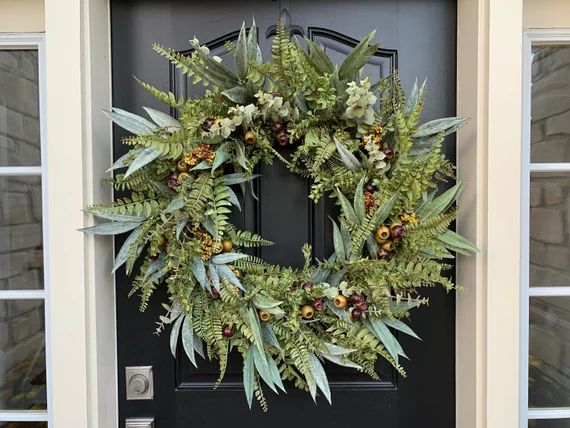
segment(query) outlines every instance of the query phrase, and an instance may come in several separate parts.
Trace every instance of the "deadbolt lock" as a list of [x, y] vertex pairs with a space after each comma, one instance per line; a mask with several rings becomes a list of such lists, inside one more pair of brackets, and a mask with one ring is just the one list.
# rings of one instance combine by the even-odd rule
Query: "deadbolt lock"
[[127, 400], [152, 400], [154, 395], [153, 386], [153, 375], [152, 366], [132, 366], [125, 368], [126, 380], [126, 396]]

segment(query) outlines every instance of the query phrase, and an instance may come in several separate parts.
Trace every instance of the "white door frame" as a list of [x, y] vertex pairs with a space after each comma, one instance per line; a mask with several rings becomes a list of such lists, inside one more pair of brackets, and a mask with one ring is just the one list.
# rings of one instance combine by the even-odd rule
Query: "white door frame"
[[[518, 424], [519, 366], [519, 278], [520, 178], [522, 0], [458, 0], [458, 114], [470, 117], [472, 122], [459, 133], [458, 144], [459, 177], [467, 183], [460, 202], [462, 210], [458, 229], [477, 244], [482, 251], [476, 257], [458, 259], [458, 281], [464, 288], [457, 296], [457, 426], [461, 428], [514, 427]], [[79, 211], [85, 204], [110, 200], [110, 191], [100, 182], [111, 160], [111, 126], [100, 113], [100, 109], [111, 107], [109, 0], [46, 0], [47, 64], [47, 113], [49, 170], [51, 267], [50, 271], [52, 346], [55, 351], [52, 359], [53, 423], [56, 428], [118, 426], [115, 313], [113, 279], [110, 275], [113, 250], [111, 239], [91, 238], [75, 231], [92, 221]]]

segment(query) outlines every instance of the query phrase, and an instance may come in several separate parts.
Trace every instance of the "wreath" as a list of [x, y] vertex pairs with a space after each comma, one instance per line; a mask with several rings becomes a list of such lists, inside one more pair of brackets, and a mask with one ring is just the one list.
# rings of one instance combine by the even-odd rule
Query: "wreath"
[[[189, 360], [197, 366], [196, 355], [219, 361], [220, 374], [218, 384], [222, 381], [230, 353], [237, 351], [243, 356], [243, 385], [250, 408], [255, 395], [264, 410], [268, 409], [261, 384], [276, 392], [285, 391], [284, 381], [309, 392], [315, 401], [318, 389], [330, 403], [331, 394], [323, 363], [329, 362], [358, 370], [378, 379], [375, 367], [378, 358], [386, 359], [402, 376], [406, 375], [399, 358], [406, 357], [396, 334], [416, 335], [404, 321], [413, 309], [428, 303], [419, 293], [421, 287], [440, 285], [449, 292], [455, 285], [445, 273], [454, 252], [466, 254], [476, 251], [474, 245], [448, 228], [458, 214], [454, 203], [462, 188], [459, 183], [437, 196], [437, 183], [454, 177], [454, 167], [441, 151], [445, 136], [454, 132], [467, 121], [458, 117], [437, 119], [418, 126], [426, 94], [426, 85], [416, 83], [407, 98], [396, 72], [373, 85], [360, 71], [379, 46], [370, 43], [375, 32], [364, 38], [337, 68], [321, 47], [311, 40], [295, 41], [281, 23], [273, 40], [271, 61], [264, 63], [256, 38], [255, 22], [248, 31], [243, 25], [237, 41], [226, 46], [236, 60], [234, 72], [195, 39], [191, 41], [193, 52], [187, 56], [157, 44], [153, 48], [195, 82], [206, 86], [205, 95], [184, 100], [138, 80], [152, 95], [175, 111], [178, 119], [156, 109], [144, 108], [152, 121], [117, 108], [106, 113], [114, 123], [133, 134], [122, 139], [131, 149], [114, 163], [111, 170], [127, 169], [114, 175], [112, 186], [123, 195], [110, 205], [89, 206], [85, 211], [107, 221], [83, 230], [89, 233], [109, 236], [130, 232], [116, 256], [113, 272], [124, 264], [128, 275], [137, 267], [131, 294], [140, 294], [140, 310], [144, 311], [156, 287], [167, 287], [169, 297], [157, 327], [158, 334], [170, 325], [170, 347], [174, 356], [180, 341]], [[332, 220], [334, 251], [327, 260], [313, 260], [310, 245], [303, 246], [304, 267], [296, 268], [274, 265], [250, 254], [249, 248], [273, 244], [257, 234], [236, 228], [229, 220], [230, 212], [240, 209], [240, 192], [248, 192], [257, 164], [283, 162], [291, 172], [311, 180], [310, 197], [315, 202], [327, 194], [339, 206], [339, 217]], [[293, 155], [285, 157], [278, 149], [283, 146], [294, 146]]]

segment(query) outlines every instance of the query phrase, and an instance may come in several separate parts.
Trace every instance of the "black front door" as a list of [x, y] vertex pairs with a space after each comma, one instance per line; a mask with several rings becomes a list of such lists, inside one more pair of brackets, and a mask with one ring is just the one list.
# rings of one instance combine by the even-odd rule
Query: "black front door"
[[[161, 309], [160, 298], [166, 299], [166, 293], [157, 292], [155, 299], [143, 314], [139, 313], [137, 298], [128, 299], [129, 281], [122, 272], [117, 275], [117, 309], [120, 424], [128, 417], [155, 417], [155, 428], [212, 428], [234, 426], [269, 427], [304, 426], [372, 426], [390, 428], [450, 428], [455, 426], [454, 297], [439, 290], [427, 291], [431, 305], [413, 314], [412, 327], [425, 341], [419, 342], [402, 337], [401, 342], [411, 360], [403, 362], [409, 378], [399, 378], [388, 365], [378, 367], [383, 379], [376, 382], [355, 372], [330, 369], [329, 378], [333, 395], [333, 407], [321, 399], [315, 407], [309, 395], [290, 388], [287, 395], [275, 396], [269, 391], [270, 413], [264, 414], [257, 408], [249, 412], [241, 386], [241, 360], [230, 363], [224, 383], [214, 391], [212, 387], [217, 378], [217, 365], [201, 361], [197, 371], [182, 354], [175, 361], [170, 354], [167, 333], [159, 337], [152, 334]], [[223, 58], [225, 41], [236, 39], [241, 23], [254, 17], [259, 28], [259, 41], [264, 54], [269, 56], [272, 30], [280, 15], [287, 19], [291, 32], [320, 42], [338, 64], [348, 49], [375, 27], [382, 47], [365, 68], [376, 81], [397, 66], [405, 86], [410, 87], [415, 78], [429, 78], [429, 95], [423, 119], [455, 115], [455, 70], [456, 6], [452, 0], [331, 0], [327, 1], [305, 0], [278, 1], [266, 0], [218, 0], [204, 1], [112, 0], [113, 105], [142, 115], [142, 106], [161, 108], [133, 79], [134, 75], [164, 90], [170, 90], [179, 95], [191, 95], [200, 91], [176, 73], [164, 59], [153, 53], [152, 44], [157, 43], [182, 51], [189, 49], [188, 41], [195, 36]], [[263, 176], [258, 185], [259, 201], [246, 200], [242, 214], [235, 221], [275, 242], [275, 246], [263, 250], [260, 255], [270, 262], [298, 266], [302, 260], [300, 248], [306, 241], [313, 245], [316, 257], [323, 258], [333, 250], [327, 217], [333, 208], [321, 203], [315, 206], [308, 199], [308, 183], [288, 173], [284, 167], [276, 163], [261, 169]], [[126, 401], [124, 366], [153, 365], [155, 398], [148, 401]], [[125, 151], [120, 143], [121, 131], [115, 128], [115, 158]]]

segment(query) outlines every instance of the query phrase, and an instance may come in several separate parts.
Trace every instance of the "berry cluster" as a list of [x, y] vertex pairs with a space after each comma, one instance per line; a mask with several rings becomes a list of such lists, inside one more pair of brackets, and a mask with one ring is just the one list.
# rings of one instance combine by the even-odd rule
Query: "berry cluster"
[[380, 247], [378, 253], [379, 259], [387, 259], [395, 249], [395, 243], [399, 241], [404, 235], [405, 230], [403, 225], [400, 223], [393, 223], [389, 226], [383, 225], [377, 228], [374, 234], [374, 238], [376, 242]]
[[290, 137], [287, 131], [287, 124], [283, 122], [276, 120], [278, 121], [273, 122], [272, 129], [273, 134], [275, 143], [283, 147], [290, 144]]

